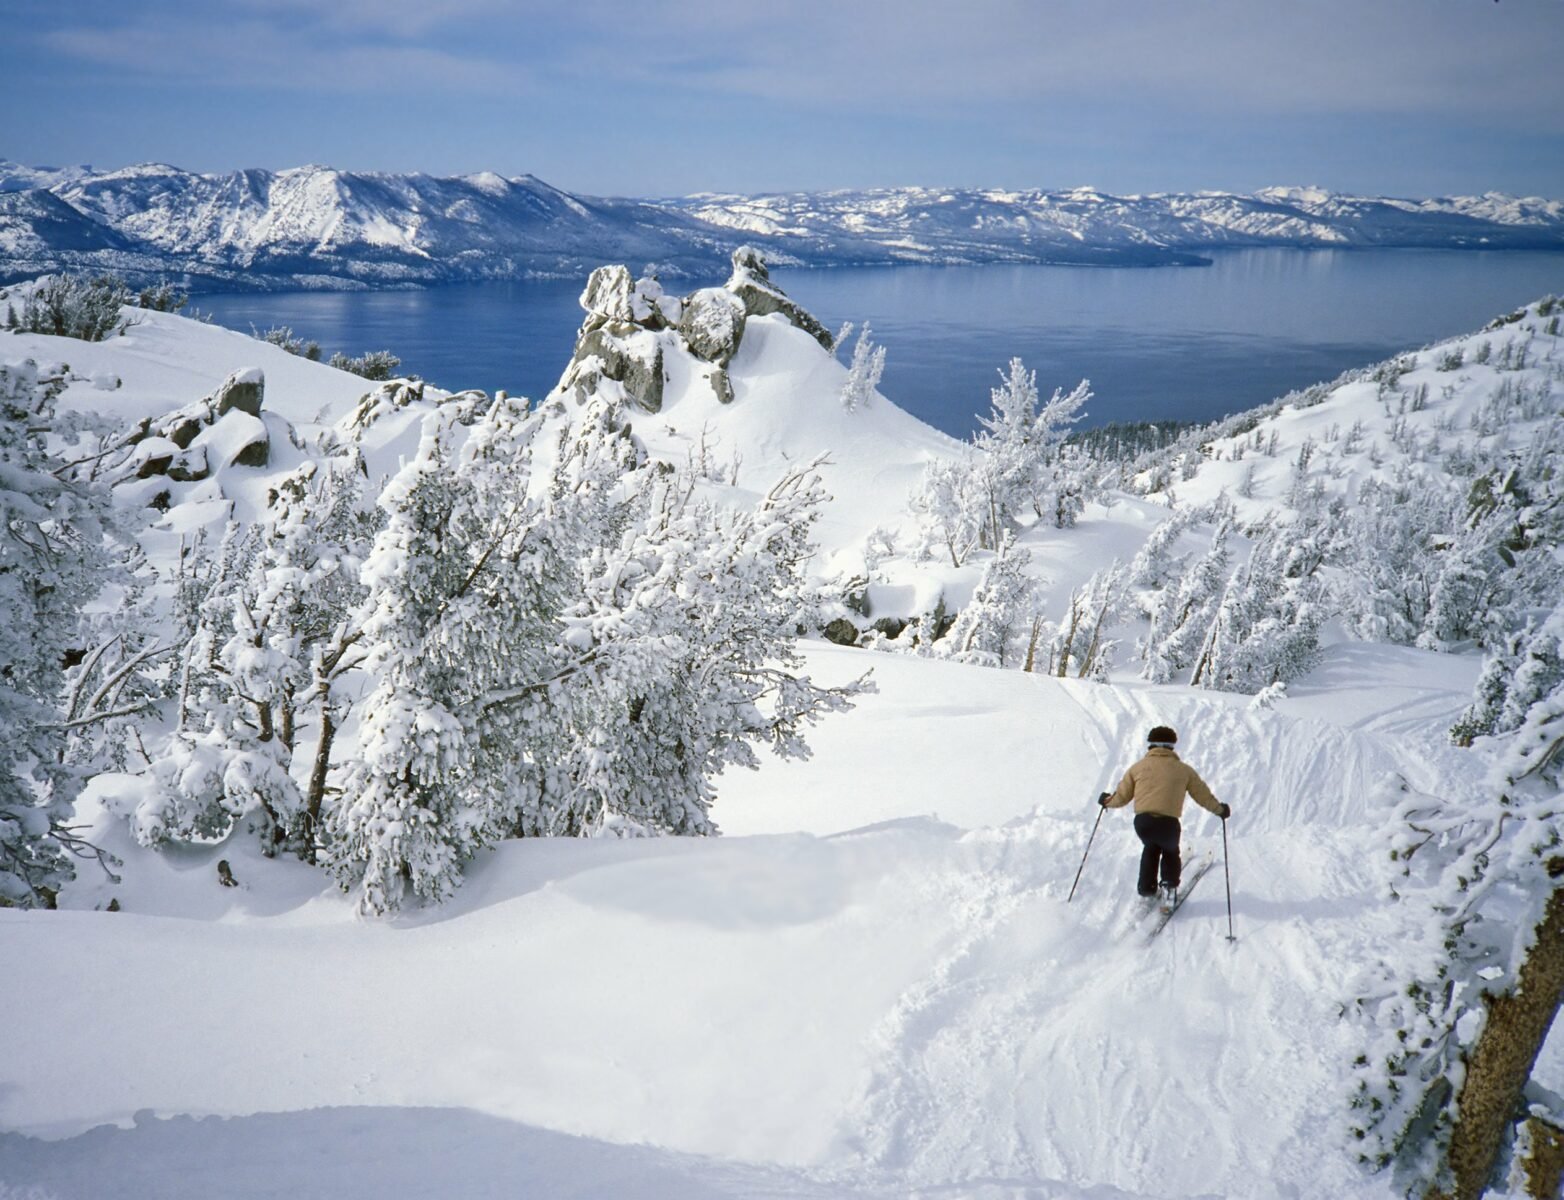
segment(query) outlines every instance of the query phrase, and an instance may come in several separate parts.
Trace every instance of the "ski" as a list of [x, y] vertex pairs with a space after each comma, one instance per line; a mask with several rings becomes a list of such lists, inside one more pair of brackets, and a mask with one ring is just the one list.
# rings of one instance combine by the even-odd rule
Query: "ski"
[[1155, 914], [1154, 924], [1148, 933], [1145, 940], [1148, 944], [1157, 937], [1182, 905], [1189, 894], [1204, 876], [1215, 867], [1215, 858], [1207, 852], [1186, 874], [1186, 878], [1178, 890], [1171, 908], [1164, 912], [1159, 909], [1153, 910]]

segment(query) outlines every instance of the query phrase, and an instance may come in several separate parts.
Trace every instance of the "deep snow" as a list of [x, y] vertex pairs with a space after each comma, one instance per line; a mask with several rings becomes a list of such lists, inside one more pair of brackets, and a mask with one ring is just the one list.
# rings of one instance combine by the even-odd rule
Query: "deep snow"
[[[1095, 684], [812, 644], [807, 661], [822, 682], [841, 682], [872, 666], [880, 691], [810, 734], [814, 758], [721, 779], [720, 840], [514, 841], [482, 856], [452, 903], [366, 924], [313, 868], [260, 857], [242, 837], [207, 849], [147, 854], [94, 806], [126, 780], [102, 777], [81, 805], [98, 841], [127, 859], [119, 884], [86, 867], [58, 913], [0, 910], [0, 961], [13, 965], [11, 1018], [0, 1027], [0, 1200], [238, 1196], [950, 1196], [1117, 1200], [1202, 1196], [1390, 1199], [1390, 1180], [1360, 1173], [1345, 1135], [1348, 1079], [1361, 1030], [1343, 1018], [1360, 970], [1405, 935], [1405, 914], [1383, 900], [1369, 796], [1390, 770], [1434, 793], [1479, 786], [1485, 763], [1450, 747], [1444, 731], [1469, 699], [1479, 660], [1336, 639], [1316, 670], [1267, 711], [1244, 697], [1134, 681]], [[847, 564], [874, 526], [896, 522], [916, 469], [953, 446], [878, 397], [856, 415], [833, 408], [844, 370], [779, 318], [754, 319], [733, 368], [738, 399], [725, 409], [673, 367], [664, 411], [637, 428], [661, 452], [683, 459], [705, 429], [742, 454], [738, 493], [760, 489], [780, 465], [831, 450], [823, 574]], [[145, 416], [195, 400], [241, 366], [266, 370], [268, 410], [301, 426], [340, 418], [366, 389], [364, 382], [223, 331], [154, 313], [101, 347], [20, 335], [0, 342], [4, 358], [66, 359], [77, 376], [64, 401]], [[1219, 822], [1190, 808], [1185, 853], [1214, 852], [1232, 883], [1232, 944], [1223, 868], [1208, 875], [1159, 940], [1144, 946], [1130, 893], [1137, 849], [1124, 811], [1102, 817], [1073, 902], [1065, 901], [1098, 816], [1093, 797], [1113, 783], [1156, 723], [1178, 727], [1186, 755], [1234, 810], [1225, 864]], [[1028, 535], [1054, 605], [1096, 567], [1129, 553], [1167, 511], [1141, 498], [1090, 508], [1077, 530]], [[1281, 465], [1316, 425], [1348, 415], [1317, 408], [1276, 414]], [[879, 595], [970, 587], [972, 574], [901, 569]], [[1536, 1078], [1564, 1090], [1564, 1039], [1553, 1037]], [[1178, 491], [1187, 500], [1242, 467], [1216, 463]], [[256, 496], [268, 470], [225, 478], [238, 496]], [[380, 449], [388, 468], [407, 429], [397, 426]], [[216, 860], [227, 859], [240, 887], [218, 886]]]

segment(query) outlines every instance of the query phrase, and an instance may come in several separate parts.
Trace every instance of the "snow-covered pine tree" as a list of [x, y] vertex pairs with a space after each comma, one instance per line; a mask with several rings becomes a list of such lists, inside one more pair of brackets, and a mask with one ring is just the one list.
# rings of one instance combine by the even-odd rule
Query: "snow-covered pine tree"
[[1063, 454], [1061, 443], [1091, 395], [1089, 383], [1083, 379], [1068, 395], [1057, 388], [1049, 400], [1041, 405], [1034, 371], [1027, 371], [1021, 358], [1012, 358], [1001, 374], [1001, 386], [991, 390], [991, 413], [979, 419], [983, 429], [974, 439], [974, 445], [987, 455], [992, 492], [983, 543], [988, 548], [997, 547], [1005, 533], [1014, 528], [1021, 513], [1030, 508], [1034, 515], [1062, 527], [1072, 526], [1081, 509], [1082, 493], [1079, 466]]
[[36, 363], [0, 363], [0, 726], [5, 732], [0, 741], [0, 905], [50, 906], [60, 885], [73, 876], [71, 852], [83, 848], [68, 826], [72, 805], [83, 779], [66, 757], [71, 728], [62, 711], [67, 657], [80, 652], [81, 609], [101, 588], [109, 562], [103, 544], [108, 499], [99, 491], [77, 480], [49, 442], [55, 426], [57, 390], [40, 381]]
[[1034, 373], [1016, 357], [1001, 374], [1001, 387], [991, 389], [991, 409], [963, 458], [931, 462], [911, 499], [911, 507], [921, 518], [924, 554], [934, 547], [945, 549], [957, 567], [972, 547], [996, 551], [1008, 535], [1018, 530], [1027, 511], [1058, 526], [1073, 525], [1090, 490], [1089, 463], [1084, 456], [1065, 455], [1060, 444], [1092, 393], [1084, 380], [1068, 395], [1057, 389], [1041, 408]]
[[1154, 682], [1169, 682], [1182, 670], [1192, 667], [1210, 632], [1227, 580], [1231, 555], [1229, 541], [1235, 524], [1232, 505], [1221, 506], [1209, 550], [1191, 565], [1175, 587], [1170, 584], [1161, 592], [1142, 651], [1143, 675]]
[[961, 459], [939, 459], [929, 462], [909, 501], [909, 508], [919, 517], [920, 537], [918, 556], [926, 558], [938, 552], [948, 556], [953, 566], [959, 568], [980, 541], [987, 526], [986, 516], [991, 490], [985, 475], [985, 460], [973, 450], [968, 450]]
[[996, 667], [1018, 666], [1023, 653], [1019, 644], [1031, 628], [1035, 616], [1038, 584], [1028, 572], [1031, 559], [1030, 551], [1017, 547], [1012, 534], [987, 564], [968, 604], [961, 609], [946, 637], [934, 644], [936, 654], [956, 661]]
[[158, 626], [155, 572], [131, 535], [121, 514], [110, 509], [106, 515], [115, 532], [110, 537], [124, 558], [110, 569], [101, 598], [84, 612], [80, 644], [89, 647], [66, 672], [66, 690], [62, 714], [70, 737], [66, 757], [87, 773], [134, 770], [146, 765], [140, 723], [171, 695], [171, 682], [165, 664], [176, 646], [153, 633]]
[[821, 624], [819, 598], [805, 571], [813, 550], [809, 535], [825, 496], [815, 463], [787, 472], [751, 512], [693, 501], [687, 480], [653, 471], [631, 501], [634, 518], [616, 544], [582, 558], [585, 600], [565, 611], [561, 636], [584, 666], [535, 698], [573, 716], [562, 759], [539, 759], [554, 810], [568, 812], [577, 828], [700, 834], [715, 833], [709, 814], [716, 776], [730, 766], [757, 767], [756, 746], [766, 746], [783, 758], [805, 755], [803, 728], [829, 712], [845, 710], [867, 683], [820, 689], [801, 673], [796, 630]]
[[1154, 529], [1130, 563], [1127, 573], [1127, 583], [1132, 586], [1146, 588], [1162, 588], [1170, 578], [1176, 579], [1183, 573], [1184, 559], [1174, 556], [1173, 547], [1181, 535], [1189, 528], [1194, 516], [1193, 510], [1179, 509], [1174, 511]]
[[859, 687], [821, 689], [797, 673], [796, 629], [814, 619], [819, 603], [805, 575], [811, 528], [824, 495], [813, 467], [790, 473], [748, 514], [695, 503], [696, 481], [648, 459], [613, 401], [595, 395], [559, 420], [557, 445], [539, 438], [550, 418], [528, 413], [523, 402], [497, 399], [458, 448], [457, 420], [441, 411], [427, 419], [420, 450], [381, 495], [389, 519], [365, 565], [361, 650], [379, 685], [364, 703], [356, 758], [327, 817], [330, 862], [344, 886], [356, 888], [365, 913], [393, 911], [407, 894], [435, 900], [452, 892], [470, 855], [503, 837], [621, 830], [711, 834], [712, 779], [727, 765], [752, 765], [758, 743], [784, 756], [803, 754], [802, 727], [827, 712], [845, 708]]
[[1112, 664], [1112, 655], [1115, 643], [1106, 637], [1107, 631], [1118, 618], [1126, 600], [1125, 589], [1126, 569], [1116, 559], [1110, 566], [1093, 574], [1080, 589], [1072, 591], [1066, 616], [1057, 626], [1047, 648], [1046, 673], [1062, 677], [1105, 679]]
[[[228, 529], [211, 568], [182, 657], [178, 726], [152, 765], [158, 789], [131, 813], [132, 832], [146, 844], [225, 836], [242, 822], [258, 835], [265, 854], [284, 849], [315, 858], [326, 769], [343, 703], [332, 684], [351, 663], [348, 651], [356, 637], [349, 615], [363, 594], [356, 573], [373, 531], [375, 515], [363, 511], [363, 466], [356, 453], [341, 453], [306, 463], [274, 488], [267, 508], [253, 527]], [[296, 771], [295, 753], [305, 750]]]
[[1247, 561], [1235, 569], [1229, 579], [1192, 672], [1191, 685], [1254, 694], [1270, 686], [1295, 679], [1310, 669], [1318, 658], [1319, 632], [1328, 611], [1323, 586], [1315, 573], [1324, 559], [1310, 534], [1299, 528], [1266, 525], [1256, 538]]
[[1371, 478], [1362, 485], [1351, 513], [1352, 534], [1345, 542], [1351, 548], [1345, 560], [1344, 598], [1353, 630], [1364, 640], [1413, 644], [1426, 625], [1440, 564], [1434, 548], [1448, 539], [1460, 525], [1459, 499], [1449, 487], [1403, 470], [1384, 483]]
[[[344, 777], [342, 799], [326, 813], [327, 861], [345, 887], [357, 887], [361, 911], [377, 914], [395, 910], [409, 891], [421, 899], [442, 900], [457, 887], [463, 865], [479, 848], [498, 839], [513, 822], [518, 796], [484, 790], [475, 770], [484, 745], [467, 709], [498, 662], [525, 655], [514, 626], [529, 630], [540, 618], [524, 595], [495, 605], [485, 573], [519, 559], [516, 537], [536, 510], [527, 496], [530, 441], [537, 421], [512, 422], [512, 404], [502, 401], [491, 412], [491, 420], [503, 420], [516, 452], [510, 472], [493, 474], [461, 469], [484, 460], [479, 454], [457, 458], [461, 414], [447, 407], [426, 416], [417, 453], [384, 488], [378, 503], [388, 518], [360, 572], [367, 595], [358, 615], [363, 664], [377, 682], [364, 702], [356, 755]], [[506, 514], [497, 524], [489, 520], [496, 507]]]
[[840, 394], [841, 406], [850, 413], [868, 405], [873, 396], [883, 374], [886, 352], [884, 346], [876, 346], [872, 339], [870, 326], [866, 321], [859, 330], [845, 380]]
[[[1407, 1190], [1423, 1196], [1476, 1200], [1489, 1187], [1526, 1119], [1545, 1121], [1556, 1130], [1564, 1121], [1564, 1101], [1530, 1084], [1530, 1072], [1564, 996], [1564, 683], [1534, 700], [1519, 727], [1497, 744], [1498, 756], [1484, 794], [1453, 799], [1420, 795], [1398, 780], [1388, 790], [1394, 809], [1390, 826], [1391, 892], [1417, 911], [1397, 960], [1380, 965], [1376, 986], [1357, 1002], [1370, 1034], [1353, 1100], [1354, 1126], [1366, 1163], [1395, 1169]], [[1541, 628], [1553, 638], [1564, 638], [1564, 605], [1557, 606]]]

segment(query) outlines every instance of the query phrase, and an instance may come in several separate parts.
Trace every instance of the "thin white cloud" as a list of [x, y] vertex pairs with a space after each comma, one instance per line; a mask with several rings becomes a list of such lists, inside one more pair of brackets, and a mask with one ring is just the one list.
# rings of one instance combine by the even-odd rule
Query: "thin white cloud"
[[429, 46], [354, 42], [321, 44], [285, 33], [270, 23], [243, 21], [225, 25], [191, 26], [130, 25], [116, 28], [65, 28], [44, 33], [41, 40], [51, 49], [74, 58], [140, 76], [212, 87], [286, 88], [305, 92], [405, 92], [423, 90], [517, 94], [530, 90], [528, 70]]
[[791, 0], [783, 3], [714, 5], [708, 0], [664, 0], [631, 6], [602, 0], [580, 0], [578, 14], [596, 32], [574, 65], [582, 71], [608, 60], [648, 81], [677, 72], [700, 87], [776, 100], [897, 107], [1055, 98], [1299, 114], [1357, 111], [1384, 113], [1512, 114], [1529, 122], [1557, 122], [1564, 90], [1556, 60], [1564, 39], [1564, 3], [1431, 3], [1427, 0], [1318, 0], [1286, 4], [1267, 0], [969, 0], [958, 6], [926, 0]]

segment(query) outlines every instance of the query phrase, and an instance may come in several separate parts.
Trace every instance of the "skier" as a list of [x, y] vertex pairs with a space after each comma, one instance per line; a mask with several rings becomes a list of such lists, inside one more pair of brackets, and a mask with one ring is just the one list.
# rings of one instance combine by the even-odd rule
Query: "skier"
[[1134, 802], [1134, 829], [1144, 845], [1136, 890], [1141, 897], [1149, 898], [1159, 896], [1159, 866], [1161, 906], [1166, 910], [1173, 904], [1181, 876], [1180, 821], [1186, 794], [1202, 807], [1225, 820], [1232, 812], [1229, 806], [1217, 800], [1195, 770], [1181, 760], [1174, 749], [1178, 734], [1167, 726], [1157, 726], [1149, 731], [1147, 754], [1127, 770], [1114, 793], [1101, 794], [1099, 802], [1104, 808], [1116, 808]]

